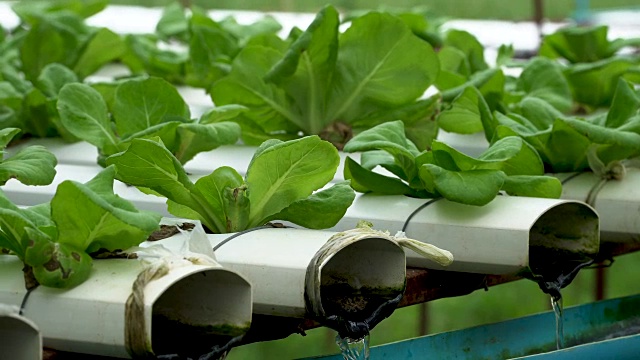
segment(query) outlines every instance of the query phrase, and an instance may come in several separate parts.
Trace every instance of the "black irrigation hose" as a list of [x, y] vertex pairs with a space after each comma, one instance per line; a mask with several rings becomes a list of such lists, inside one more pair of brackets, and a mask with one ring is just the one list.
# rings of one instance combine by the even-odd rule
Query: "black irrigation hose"
[[201, 355], [196, 358], [174, 354], [161, 355], [157, 356], [157, 359], [178, 360], [213, 360], [224, 359], [228, 353], [231, 349], [239, 344], [244, 338], [245, 334], [243, 334], [230, 339], [227, 343], [222, 346], [216, 345], [212, 347], [210, 352]]
[[268, 225], [264, 225], [257, 227], [245, 230], [235, 233], [232, 235], [228, 237], [221, 242], [214, 246], [213, 249], [214, 252], [222, 246], [232, 240], [244, 234], [258, 230], [269, 228], [276, 228], [276, 227], [270, 224], [266, 224]]
[[19, 315], [23, 315], [24, 310], [26, 306], [26, 304], [32, 292], [38, 286], [34, 286], [34, 287], [29, 288], [25, 294], [21, 303], [20, 309], [19, 311]]
[[420, 206], [411, 213], [407, 218], [404, 224], [403, 223], [402, 231], [405, 232], [408, 226], [410, 221], [415, 215], [428, 206], [437, 201], [443, 199], [441, 198], [436, 198], [428, 201]]
[[379, 323], [393, 313], [404, 294], [399, 294], [394, 298], [383, 303], [366, 319], [362, 321], [350, 321], [336, 315], [331, 315], [322, 320], [321, 324], [330, 328], [338, 332], [339, 336], [343, 338], [359, 339], [369, 334], [370, 329], [374, 328]]

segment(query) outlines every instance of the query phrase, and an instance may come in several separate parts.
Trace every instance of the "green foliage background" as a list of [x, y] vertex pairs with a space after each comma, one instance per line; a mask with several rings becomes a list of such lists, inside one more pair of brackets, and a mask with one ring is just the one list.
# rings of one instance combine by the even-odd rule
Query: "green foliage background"
[[[387, 0], [370, 1], [366, 0], [336, 0], [332, 1], [324, 0], [279, 0], [273, 1], [251, 0], [183, 0], [207, 8], [232, 9], [242, 9], [266, 11], [295, 11], [318, 12], [325, 4], [330, 3], [342, 10], [369, 9], [381, 6], [403, 7], [426, 6], [441, 15], [454, 17], [483, 19], [487, 18], [517, 20], [530, 19], [533, 13], [533, 0], [506, 1], [502, 0], [400, 0], [391, 1]], [[563, 19], [571, 16], [575, 6], [576, 0], [557, 0], [555, 1], [545, 1], [545, 15], [551, 19]], [[638, 2], [633, 0], [590, 0], [590, 8], [594, 10], [610, 8], [638, 6]], [[173, 0], [111, 0], [115, 4], [134, 4], [144, 6], [159, 6], [168, 4]]]

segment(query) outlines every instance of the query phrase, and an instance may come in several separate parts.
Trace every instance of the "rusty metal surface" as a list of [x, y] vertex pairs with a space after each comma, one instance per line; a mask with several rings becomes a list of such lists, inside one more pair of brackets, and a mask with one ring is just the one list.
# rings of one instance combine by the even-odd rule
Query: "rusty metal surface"
[[476, 290], [503, 283], [519, 279], [519, 277], [509, 275], [509, 276], [488, 275], [448, 271], [407, 268], [407, 285], [403, 299], [399, 305], [400, 307], [412, 305], [443, 298], [467, 295]]

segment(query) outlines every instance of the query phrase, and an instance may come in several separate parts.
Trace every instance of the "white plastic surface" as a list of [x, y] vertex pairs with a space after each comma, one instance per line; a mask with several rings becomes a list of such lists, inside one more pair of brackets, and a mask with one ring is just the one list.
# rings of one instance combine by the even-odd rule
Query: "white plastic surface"
[[35, 323], [25, 317], [18, 314], [18, 308], [13, 306], [8, 306], [4, 304], [0, 304], [0, 348], [1, 353], [0, 357], [4, 359], [29, 360], [38, 360], [42, 359], [42, 338], [39, 330]]
[[[594, 207], [600, 216], [602, 239], [607, 241], [636, 242], [640, 236], [640, 169], [629, 167], [623, 180], [609, 180], [597, 194]], [[582, 201], [586, 200], [591, 189], [599, 182], [599, 178], [591, 172], [585, 172], [566, 182], [563, 186], [562, 198]], [[566, 179], [570, 174], [555, 174], [560, 179]]]
[[[407, 237], [433, 244], [452, 253], [455, 261], [445, 270], [493, 274], [513, 274], [529, 265], [530, 230], [542, 215], [553, 208], [573, 201], [503, 196], [499, 196], [490, 203], [482, 207], [459, 204], [442, 199], [434, 202], [415, 214], [406, 229]], [[353, 227], [360, 219], [372, 222], [376, 230], [400, 231], [411, 214], [429, 200], [411, 198], [404, 196], [365, 195], [359, 194], [345, 216], [333, 230], [343, 230]], [[427, 268], [445, 269], [410, 250], [406, 250], [408, 265]], [[577, 227], [579, 219], [567, 219], [567, 221], [575, 220]]]
[[[280, 316], [297, 317], [305, 317], [305, 279], [308, 266], [315, 254], [331, 237], [335, 232], [298, 229], [261, 229], [244, 234], [225, 243], [215, 252], [216, 258], [222, 265], [243, 275], [253, 284], [254, 313]], [[354, 263], [361, 265], [349, 267], [360, 269], [354, 273], [343, 273], [338, 276], [348, 277], [362, 286], [394, 283], [398, 287], [404, 283], [405, 262], [403, 253], [397, 245], [378, 239], [363, 239], [354, 244], [340, 250]], [[213, 247], [228, 238], [232, 234], [209, 234], [209, 238]], [[176, 243], [172, 239], [162, 241], [164, 246], [175, 249]]]
[[[24, 315], [38, 324], [44, 338], [44, 346], [59, 350], [90, 354], [129, 358], [125, 345], [125, 305], [132, 291], [132, 285], [138, 275], [144, 268], [145, 264], [138, 260], [110, 259], [94, 261], [92, 273], [87, 281], [71, 289], [58, 289], [41, 286], [32, 291], [24, 309]], [[252, 303], [250, 286], [245, 279], [234, 272], [215, 265], [183, 265], [172, 267], [168, 274], [147, 284], [144, 290], [146, 335], [150, 337], [155, 302], [165, 293], [174, 299], [162, 305], [172, 307], [174, 311], [193, 317], [194, 310], [199, 318], [215, 321], [212, 325], [222, 322], [246, 327], [251, 321]], [[0, 256], [0, 302], [19, 306], [25, 294], [21, 262], [15, 256]], [[183, 288], [182, 294], [170, 293], [172, 287], [180, 284]], [[179, 234], [172, 237], [177, 242], [184, 243], [187, 235]]]

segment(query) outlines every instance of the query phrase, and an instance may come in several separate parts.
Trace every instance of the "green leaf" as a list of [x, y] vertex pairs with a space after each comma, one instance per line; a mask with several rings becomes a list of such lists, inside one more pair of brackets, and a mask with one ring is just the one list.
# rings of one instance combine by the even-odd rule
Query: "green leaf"
[[474, 170], [458, 172], [446, 170], [438, 166], [430, 164], [425, 164], [419, 169], [420, 176], [423, 181], [433, 184], [435, 189], [446, 199], [464, 204], [479, 206], [485, 205], [495, 198], [499, 191], [502, 187], [507, 177], [502, 171], [496, 170]]
[[527, 119], [529, 124], [538, 130], [546, 130], [551, 128], [556, 119], [566, 118], [566, 117], [548, 102], [538, 97], [526, 97], [519, 103], [521, 115]]
[[517, 88], [525, 92], [527, 96], [536, 97], [545, 100], [560, 111], [565, 112], [571, 109], [572, 105], [572, 96], [570, 87], [563, 75], [559, 64], [546, 58], [538, 57], [530, 61], [524, 69], [517, 81]]
[[362, 118], [354, 120], [352, 124], [354, 132], [358, 133], [383, 123], [394, 121], [400, 119], [404, 124], [406, 137], [415, 144], [418, 149], [423, 150], [427, 149], [437, 134], [438, 126], [435, 117], [439, 110], [440, 102], [440, 97], [436, 95], [429, 98], [420, 100], [401, 106], [369, 113]]
[[174, 37], [183, 38], [187, 36], [187, 34], [189, 24], [183, 6], [177, 1], [166, 6], [163, 10], [162, 15], [156, 26], [156, 33], [165, 38], [169, 38]]
[[409, 186], [399, 179], [386, 176], [375, 172], [362, 166], [355, 161], [348, 157], [347, 156], [344, 166], [344, 178], [351, 181], [351, 185], [353, 189], [359, 192], [372, 192], [389, 195], [407, 195], [412, 193], [412, 190]]
[[444, 42], [444, 44], [456, 48], [463, 52], [467, 58], [471, 73], [473, 73], [487, 69], [488, 67], [484, 59], [484, 48], [475, 37], [466, 31], [452, 29], [447, 31]]
[[190, 26], [189, 53], [189, 63], [192, 74], [188, 74], [193, 78], [192, 83], [195, 86], [209, 89], [213, 83], [223, 77], [229, 72], [231, 60], [236, 56], [239, 51], [237, 40], [217, 23], [205, 15], [201, 16], [194, 14]]
[[135, 73], [145, 73], [150, 76], [154, 76], [161, 77], [170, 82], [180, 84], [185, 82], [186, 65], [188, 58], [188, 54], [186, 53], [160, 49], [156, 43], [156, 39], [143, 35], [126, 35], [125, 42], [128, 51], [123, 55], [122, 61]]
[[60, 184], [51, 202], [51, 215], [58, 228], [58, 242], [89, 253], [102, 249], [106, 249], [110, 251], [126, 249], [139, 244], [147, 238], [150, 233], [158, 228], [160, 215], [148, 212], [139, 212], [129, 202], [114, 195], [112, 189], [115, 172], [114, 167], [108, 167], [95, 177], [94, 182], [106, 182], [111, 188], [108, 194], [103, 188], [101, 192], [92, 190], [91, 186], [67, 180]]
[[78, 59], [73, 66], [73, 70], [77, 74], [78, 78], [83, 79], [97, 71], [103, 66], [118, 59], [123, 56], [126, 50], [126, 46], [123, 38], [119, 35], [106, 28], [102, 28], [97, 31], [85, 45]]
[[565, 123], [589, 139], [594, 143], [615, 145], [628, 148], [636, 149], [640, 149], [640, 134], [603, 127], [580, 119], [564, 119]]
[[12, 5], [12, 10], [22, 19], [26, 21], [33, 21], [33, 18], [38, 18], [44, 15], [59, 12], [71, 12], [83, 18], [87, 18], [103, 10], [109, 4], [109, 0], [58, 0], [54, 1], [37, 1], [17, 2]]
[[[242, 114], [239, 118], [244, 118], [263, 132], [281, 131], [297, 133], [303, 124], [297, 111], [284, 91], [274, 84], [265, 82], [263, 78], [269, 70], [281, 58], [281, 53], [273, 49], [260, 46], [246, 46], [234, 59], [232, 69], [228, 76], [216, 82], [211, 91], [212, 100], [217, 106], [233, 104], [240, 104], [249, 108], [248, 112]], [[243, 126], [243, 141], [245, 130]]]
[[193, 203], [190, 192], [194, 189], [194, 185], [188, 178], [184, 169], [177, 159], [161, 144], [155, 141], [147, 139], [134, 139], [126, 151], [109, 157], [106, 161], [107, 165], [115, 165], [117, 170], [117, 179], [131, 185], [149, 188], [174, 201], [187, 206]]
[[560, 198], [562, 191], [562, 184], [558, 178], [547, 176], [510, 176], [506, 178], [502, 188], [507, 194], [517, 196], [537, 197], [544, 198]]
[[461, 76], [467, 80], [472, 73], [470, 64], [465, 52], [459, 48], [449, 45], [441, 48], [438, 52], [438, 56], [441, 67], [441, 71], [447, 71]]
[[483, 129], [478, 102], [480, 97], [477, 91], [472, 87], [467, 87], [459, 96], [454, 99], [449, 108], [445, 109], [438, 115], [437, 120], [439, 127], [446, 131], [464, 134], [470, 134], [482, 131]]
[[219, 122], [221, 123], [201, 124], [193, 123], [181, 124], [177, 127], [178, 145], [174, 152], [177, 159], [183, 164], [192, 159], [197, 153], [212, 150], [222, 145], [227, 145], [236, 143], [240, 135], [240, 127], [238, 124], [229, 122]]
[[361, 152], [381, 149], [392, 153], [397, 153], [407, 157], [416, 157], [421, 152], [406, 137], [404, 130], [404, 124], [400, 121], [393, 121], [381, 124], [371, 129], [363, 131], [350, 140], [345, 147], [344, 152]]
[[479, 156], [479, 160], [500, 162], [501, 166], [497, 169], [504, 171], [507, 176], [520, 175], [542, 175], [544, 172], [544, 165], [537, 151], [522, 139], [514, 136], [510, 136], [498, 140], [494, 143], [484, 152]]
[[178, 119], [189, 119], [190, 115], [188, 107], [174, 86], [162, 79], [153, 77], [145, 79], [135, 79], [124, 82], [116, 88], [114, 103], [112, 110], [117, 130], [121, 138], [158, 124]]
[[81, 18], [68, 12], [63, 12], [42, 17], [33, 25], [24, 38], [22, 46], [20, 50], [20, 57], [26, 78], [31, 81], [35, 81], [43, 68], [48, 64], [53, 63], [60, 63], [70, 67], [76, 62], [85, 40], [89, 36], [90, 31]]
[[2, 128], [4, 129], [0, 129], [0, 152], [1, 150], [3, 155], [4, 154], [4, 150], [9, 144], [17, 134], [19, 134], [21, 130], [17, 128]]
[[96, 146], [101, 149], [110, 146], [117, 149], [117, 141], [111, 127], [107, 107], [103, 99], [99, 93], [88, 85], [77, 83], [71, 83], [63, 86], [59, 93], [58, 98], [57, 107], [62, 125], [72, 134]]
[[4, 185], [9, 179], [15, 179], [26, 185], [47, 185], [52, 182], [56, 174], [55, 167], [57, 163], [56, 157], [43, 146], [35, 145], [24, 148], [11, 157], [0, 162], [0, 185]]
[[316, 192], [306, 198], [296, 201], [278, 213], [270, 217], [268, 221], [277, 220], [282, 220], [291, 222], [310, 229], [323, 229], [333, 227], [340, 221], [355, 198], [355, 195], [347, 180], [336, 184], [327, 189]]
[[498, 53], [496, 59], [496, 66], [507, 66], [511, 64], [515, 55], [515, 50], [512, 44], [507, 45], [503, 43], [498, 49]]
[[26, 228], [35, 228], [36, 226], [17, 207], [7, 199], [4, 193], [0, 193], [0, 221], [0, 247], [8, 249], [14, 252], [22, 259], [24, 259], [27, 245]]
[[225, 121], [232, 120], [237, 117], [241, 114], [249, 110], [247, 107], [241, 105], [231, 104], [229, 105], [217, 106], [207, 112], [200, 117], [199, 124], [207, 124], [221, 122]]
[[617, 87], [613, 98], [611, 107], [607, 115], [605, 126], [609, 128], [618, 128], [627, 122], [627, 120], [638, 113], [638, 109], [640, 106], [640, 97], [635, 93], [631, 84], [627, 83], [624, 79], [620, 78], [618, 81]]
[[251, 207], [249, 227], [252, 227], [263, 223], [265, 219], [281, 211], [292, 203], [307, 197], [316, 190], [332, 180], [339, 163], [339, 157], [336, 149], [329, 143], [321, 140], [316, 136], [310, 136], [301, 139], [285, 142], [269, 147], [253, 158], [246, 176], [246, 182], [250, 189], [249, 196]]
[[421, 153], [414, 144], [406, 138], [403, 122], [399, 121], [384, 123], [364, 131], [353, 138], [346, 144], [343, 150], [346, 152], [363, 152], [375, 150], [383, 150], [393, 155], [395, 161], [402, 169], [405, 175], [403, 179], [407, 180], [410, 184], [417, 175], [417, 170], [415, 164], [415, 157]]
[[631, 69], [638, 66], [638, 59], [621, 57], [616, 57], [592, 63], [575, 65], [567, 69], [565, 73], [567, 79], [571, 85], [575, 100], [580, 103], [594, 107], [607, 106], [611, 104], [619, 78]]
[[25, 263], [31, 266], [36, 279], [41, 285], [56, 288], [70, 288], [78, 285], [87, 280], [91, 273], [92, 261], [91, 257], [85, 252], [80, 249], [66, 244], [54, 242], [44, 233], [34, 229], [27, 228], [30, 240], [30, 244], [27, 248], [25, 259]]
[[554, 172], [561, 172], [580, 171], [588, 168], [586, 153], [591, 145], [591, 141], [584, 136], [566, 121], [559, 119], [554, 122], [552, 131], [546, 142], [544, 153], [548, 156], [549, 160], [545, 162], [551, 165]]
[[[234, 190], [242, 188], [244, 184], [242, 177], [234, 169], [225, 166], [215, 170], [210, 174], [199, 179], [196, 183], [193, 193], [207, 204], [207, 208], [211, 209], [210, 214], [215, 220], [212, 225], [210, 220], [205, 223], [210, 230], [220, 233], [237, 232], [245, 229], [249, 219], [249, 202], [244, 202], [241, 204], [229, 200], [238, 200], [243, 201], [245, 194], [243, 190], [240, 195], [240, 190], [236, 191], [236, 196], [233, 197]], [[243, 213], [244, 216], [232, 218], [231, 214], [231, 210], [235, 210], [234, 214]], [[233, 194], [226, 194], [230, 190]]]
[[606, 26], [590, 27], [575, 27], [568, 27], [558, 30], [552, 34], [544, 37], [540, 52], [542, 56], [547, 56], [553, 58], [560, 56], [573, 63], [580, 63], [593, 62], [610, 57], [617, 51], [607, 39], [608, 28]]
[[472, 86], [481, 89], [486, 86], [487, 92], [493, 92], [497, 87], [501, 93], [504, 86], [504, 75], [500, 69], [496, 68], [492, 68], [490, 69], [486, 69], [473, 74], [471, 78], [468, 81], [461, 85], [442, 91], [442, 100], [445, 102], [451, 102], [458, 96], [468, 87]]
[[277, 33], [283, 28], [271, 15], [267, 15], [258, 20], [248, 24], [239, 24], [234, 17], [229, 16], [220, 21], [219, 23], [223, 29], [231, 34], [237, 39], [240, 46], [246, 46], [249, 41], [256, 38], [273, 37], [277, 37]]
[[340, 44], [333, 87], [327, 107], [328, 111], [327, 122], [339, 120], [347, 122], [357, 117], [363, 110], [370, 107], [372, 103], [384, 106], [397, 106], [416, 100], [436, 80], [440, 67], [435, 53], [429, 44], [417, 38], [401, 20], [388, 14], [380, 13], [370, 13], [353, 21], [349, 29], [340, 36]]
[[465, 53], [457, 48], [450, 46], [444, 46], [438, 53], [438, 58], [441, 65], [441, 69], [435, 84], [438, 89], [442, 91], [459, 86], [465, 83], [471, 75], [471, 71], [469, 63]]
[[53, 63], [45, 66], [36, 81], [36, 85], [48, 98], [57, 98], [58, 94], [64, 85], [71, 83], [75, 83], [79, 81], [77, 75], [72, 70], [61, 64]]
[[297, 104], [307, 116], [307, 120], [302, 129], [309, 134], [317, 134], [328, 124], [325, 111], [327, 104], [327, 98], [335, 69], [336, 65], [338, 49], [338, 36], [339, 16], [337, 11], [331, 6], [327, 6], [317, 14], [314, 20], [305, 32], [300, 35], [292, 44], [284, 56], [265, 76], [266, 81], [282, 85], [285, 90], [294, 98]]

